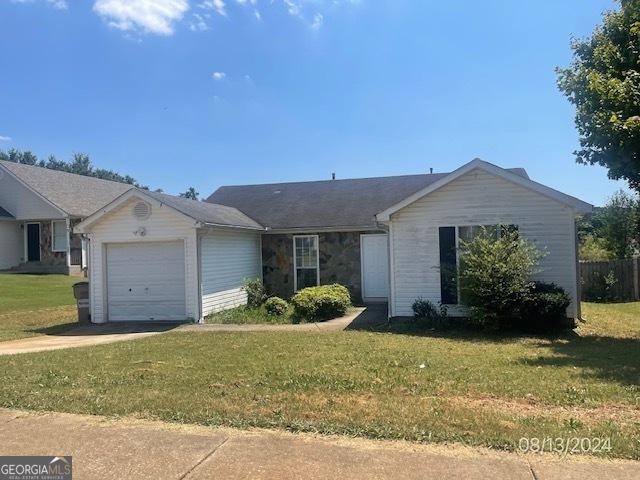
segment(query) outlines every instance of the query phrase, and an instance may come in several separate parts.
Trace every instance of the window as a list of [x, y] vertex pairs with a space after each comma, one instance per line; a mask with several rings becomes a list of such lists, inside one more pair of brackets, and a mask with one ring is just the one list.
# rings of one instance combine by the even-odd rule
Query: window
[[52, 251], [57, 252], [66, 252], [68, 244], [68, 234], [66, 225], [66, 221], [52, 221]]
[[294, 236], [294, 285], [295, 291], [308, 287], [319, 285], [319, 262], [318, 239], [318, 235], [311, 235], [307, 236]]
[[458, 254], [459, 241], [470, 241], [484, 231], [493, 236], [503, 235], [507, 232], [518, 232], [518, 225], [472, 225], [470, 226], [461, 226], [439, 227], [440, 263], [441, 304], [455, 305], [459, 303], [460, 295], [457, 274], [460, 267], [460, 262]]

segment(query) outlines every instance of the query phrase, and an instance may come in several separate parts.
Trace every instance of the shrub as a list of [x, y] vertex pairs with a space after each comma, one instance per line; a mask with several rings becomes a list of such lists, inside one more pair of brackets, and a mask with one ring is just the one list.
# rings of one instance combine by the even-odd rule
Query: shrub
[[351, 300], [349, 292], [347, 288], [338, 284], [326, 285], [306, 288], [299, 291], [292, 297], [291, 302], [294, 308], [294, 312], [296, 317], [310, 321], [321, 320], [326, 320], [344, 315], [351, 304]]
[[443, 320], [447, 318], [447, 307], [441, 304], [438, 308], [430, 301], [419, 298], [412, 304], [412, 309], [414, 313], [414, 320], [419, 323], [431, 326], [439, 326]]
[[263, 304], [267, 297], [266, 295], [264, 286], [260, 278], [254, 278], [252, 279], [245, 279], [243, 283], [242, 290], [247, 293], [247, 302], [248, 306], [253, 307], [259, 307]]
[[460, 273], [461, 303], [469, 308], [471, 322], [481, 326], [494, 328], [512, 325], [517, 318], [517, 312], [532, 288], [531, 276], [535, 271], [542, 254], [535, 246], [519, 236], [517, 231], [505, 231], [498, 238], [487, 231], [483, 231], [470, 241], [461, 241], [460, 264]]
[[526, 298], [524, 299], [519, 312], [520, 320], [520, 325], [523, 329], [537, 331], [550, 331], [559, 329], [570, 325], [566, 320], [566, 310], [571, 302], [570, 298], [564, 289], [552, 283], [535, 282], [532, 286]]
[[279, 297], [272, 297], [268, 298], [264, 304], [265, 311], [270, 315], [281, 316], [285, 315], [289, 307], [288, 302]]

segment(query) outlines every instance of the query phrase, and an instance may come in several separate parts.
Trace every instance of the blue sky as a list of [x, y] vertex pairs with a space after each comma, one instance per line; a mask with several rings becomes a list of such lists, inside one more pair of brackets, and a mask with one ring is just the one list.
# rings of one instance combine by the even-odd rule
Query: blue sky
[[611, 0], [467, 1], [387, 0], [0, 0], [0, 60], [0, 148], [30, 149], [42, 157], [52, 153], [67, 160], [73, 151], [88, 153], [96, 165], [132, 175], [142, 183], [175, 194], [192, 185], [205, 196], [221, 185], [329, 179], [332, 171], [342, 178], [451, 171], [476, 156], [504, 167], [524, 166], [533, 179], [598, 205], [625, 183], [610, 181], [601, 167], [575, 165], [572, 153], [578, 143], [571, 106], [556, 88], [554, 68], [570, 62], [569, 38], [587, 36], [607, 9], [616, 8]]

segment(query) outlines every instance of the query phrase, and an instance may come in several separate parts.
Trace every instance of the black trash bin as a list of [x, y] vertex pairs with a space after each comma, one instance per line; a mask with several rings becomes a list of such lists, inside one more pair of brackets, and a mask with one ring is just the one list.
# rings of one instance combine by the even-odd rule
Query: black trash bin
[[89, 286], [89, 282], [78, 282], [73, 285], [74, 296], [77, 302], [78, 318], [79, 323], [85, 324], [90, 322]]

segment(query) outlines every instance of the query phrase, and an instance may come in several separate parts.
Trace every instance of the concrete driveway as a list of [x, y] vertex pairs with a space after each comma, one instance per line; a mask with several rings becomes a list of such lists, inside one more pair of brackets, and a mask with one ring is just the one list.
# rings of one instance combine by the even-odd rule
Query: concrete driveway
[[177, 324], [143, 323], [136, 323], [126, 324], [110, 323], [112, 324], [79, 326], [57, 334], [24, 338], [0, 343], [0, 355], [9, 355], [23, 353], [28, 353], [70, 348], [97, 345], [137, 339], [159, 334], [177, 328]]
[[637, 479], [640, 463], [628, 461], [609, 461], [584, 458], [574, 459], [543, 456], [530, 456], [452, 445], [422, 445], [406, 442], [375, 441], [258, 430], [251, 431], [178, 425], [127, 419], [118, 420], [66, 414], [40, 414], [0, 409], [0, 454], [5, 455], [72, 455], [74, 478], [91, 479], [115, 478], [124, 479], [198, 479], [202, 478], [239, 479], [398, 479], [502, 479], [525, 480], [568, 479], [586, 480], [597, 479]]
[[272, 331], [327, 332], [332, 332], [353, 329], [364, 328], [368, 325], [382, 323], [387, 320], [387, 304], [375, 304], [364, 307], [357, 307], [353, 309], [345, 316], [324, 322], [280, 325], [258, 324], [245, 324], [241, 325], [227, 324], [182, 324], [137, 322], [139, 323], [112, 323], [81, 326], [56, 334], [31, 337], [5, 342], [0, 342], [0, 355], [9, 355], [97, 345], [137, 339], [174, 330], [180, 332], [196, 331], [201, 332], [249, 332]]

